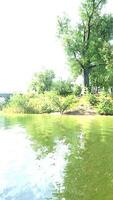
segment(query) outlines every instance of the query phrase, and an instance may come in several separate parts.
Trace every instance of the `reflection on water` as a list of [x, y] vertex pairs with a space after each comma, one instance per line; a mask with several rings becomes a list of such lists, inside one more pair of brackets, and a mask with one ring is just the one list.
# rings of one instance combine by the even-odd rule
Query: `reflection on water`
[[26, 135], [25, 130], [19, 127], [15, 127], [8, 130], [1, 130], [0, 135], [0, 190], [0, 194], [1, 198], [8, 199], [44, 199], [52, 196], [52, 191], [57, 189], [59, 183], [61, 188], [63, 184], [63, 172], [66, 164], [65, 155], [68, 154], [68, 145], [65, 145], [64, 141], [56, 141], [56, 145], [54, 147], [54, 151], [48, 154], [43, 158], [39, 160], [36, 159], [36, 154], [31, 148], [29, 140], [26, 139]]
[[50, 116], [38, 116], [26, 115], [24, 116], [0, 117], [0, 200], [51, 200], [60, 200], [101, 200], [113, 200], [113, 192], [112, 194], [113, 185], [113, 117], [88, 117]]

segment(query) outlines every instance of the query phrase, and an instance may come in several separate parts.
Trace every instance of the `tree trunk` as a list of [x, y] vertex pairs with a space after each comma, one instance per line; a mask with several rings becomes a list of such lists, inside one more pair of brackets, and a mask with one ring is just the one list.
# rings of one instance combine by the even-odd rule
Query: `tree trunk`
[[84, 87], [89, 90], [89, 69], [84, 69], [83, 73], [84, 79]]
[[113, 87], [111, 87], [111, 95], [113, 92]]
[[96, 89], [97, 87], [96, 92], [98, 95], [99, 90], [98, 86], [97, 85]]

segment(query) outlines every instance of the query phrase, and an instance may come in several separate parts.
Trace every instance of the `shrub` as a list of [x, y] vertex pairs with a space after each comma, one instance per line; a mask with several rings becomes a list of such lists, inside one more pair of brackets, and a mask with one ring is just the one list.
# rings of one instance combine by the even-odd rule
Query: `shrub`
[[4, 110], [5, 112], [14, 113], [34, 113], [32, 114], [47, 113], [54, 112], [56, 111], [54, 105], [53, 107], [52, 99], [54, 95], [50, 92], [45, 92], [47, 93], [35, 95], [31, 95], [27, 94], [23, 95], [17, 94], [12, 96], [9, 102], [5, 108]]
[[20, 113], [26, 113], [26, 110], [28, 101], [28, 97], [29, 96], [20, 94], [16, 94], [12, 96], [11, 97], [7, 105], [6, 104], [6, 108], [3, 110], [9, 111], [7, 112]]
[[50, 92], [46, 92], [46, 93], [40, 95], [39, 94], [37, 99], [38, 109], [38, 113], [48, 113], [55, 112], [55, 109], [52, 104], [52, 95], [54, 95]]
[[54, 85], [53, 90], [58, 94], [56, 95], [66, 96], [71, 95], [73, 92], [72, 88], [72, 84], [69, 80], [67, 81], [63, 80], [59, 80], [55, 82]]
[[99, 102], [98, 97], [94, 96], [96, 95], [90, 94], [88, 96], [89, 103], [93, 106], [96, 106]]
[[57, 95], [55, 96], [54, 96], [53, 100], [53, 104], [56, 108], [56, 111], [59, 111], [62, 115], [64, 112], [65, 111], [70, 108], [70, 107], [75, 100], [75, 97], [71, 95], [66, 97], [62, 97]]
[[4, 111], [12, 113], [30, 113], [39, 114], [44, 113], [59, 112], [63, 113], [64, 111], [68, 109], [73, 102], [75, 98], [72, 96], [63, 97], [59, 96], [55, 93], [51, 92], [47, 92], [43, 94], [33, 95], [35, 96], [27, 94], [23, 95], [20, 95], [20, 94], [12, 96], [8, 104], [4, 110]]
[[99, 114], [112, 115], [113, 115], [113, 101], [109, 98], [104, 99], [106, 98], [102, 99], [98, 106], [98, 110]]
[[81, 86], [77, 85], [74, 85], [74, 92], [75, 96], [80, 96], [82, 91], [82, 90]]

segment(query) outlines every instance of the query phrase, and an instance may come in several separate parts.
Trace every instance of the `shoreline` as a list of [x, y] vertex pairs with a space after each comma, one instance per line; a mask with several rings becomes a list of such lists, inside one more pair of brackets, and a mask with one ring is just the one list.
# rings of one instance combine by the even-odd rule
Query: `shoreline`
[[60, 115], [75, 116], [113, 116], [113, 115], [103, 114], [99, 114], [97, 111], [90, 107], [91, 108], [85, 108], [87, 109], [81, 108], [78, 109], [65, 111], [64, 113], [57, 112], [45, 113], [18, 113], [8, 112], [0, 111], [0, 115], [8, 115], [6, 116], [10, 115], [14, 116], [15, 115], [21, 116], [22, 115], [35, 115], [33, 116], [38, 115]]
[[9, 116], [22, 116], [27, 115], [25, 116], [30, 115], [35, 116], [38, 115], [36, 116], [49, 115], [53, 116], [51, 115], [56, 116], [54, 115], [59, 116], [109, 116], [113, 117], [113, 115], [110, 115], [100, 114], [96, 112], [91, 111], [93, 112], [89, 112], [85, 111], [87, 112], [83, 112], [76, 110], [78, 111], [69, 111], [62, 113], [58, 112], [44, 113], [37, 114], [29, 113], [12, 113], [0, 112], [0, 115]]

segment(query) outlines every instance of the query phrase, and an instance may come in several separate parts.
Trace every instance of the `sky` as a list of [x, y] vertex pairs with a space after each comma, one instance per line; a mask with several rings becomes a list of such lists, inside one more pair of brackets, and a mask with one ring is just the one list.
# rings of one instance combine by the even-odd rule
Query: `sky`
[[[57, 16], [60, 15], [60, 17], [64, 11], [76, 22], [80, 21], [79, 20], [79, 12], [80, 0], [9, 0], [0, 0], [0, 92], [8, 92], [25, 91], [27, 88], [32, 78], [34, 73], [48, 68], [54, 70], [58, 77], [67, 78], [69, 74], [66, 58], [63, 47], [62, 48], [61, 43], [56, 36], [57, 28], [56, 29]], [[113, 6], [112, 0], [109, 0], [109, 2], [105, 9], [106, 12], [113, 12]]]

